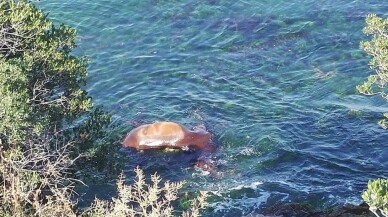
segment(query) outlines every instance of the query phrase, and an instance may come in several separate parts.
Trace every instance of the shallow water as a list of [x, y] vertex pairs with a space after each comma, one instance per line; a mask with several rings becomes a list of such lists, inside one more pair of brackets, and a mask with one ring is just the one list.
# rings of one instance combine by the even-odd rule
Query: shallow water
[[128, 162], [125, 169], [130, 180], [133, 175], [132, 170], [138, 163], [148, 173], [158, 172], [164, 179], [188, 180], [188, 190], [212, 190], [217, 196], [213, 197], [210, 212], [218, 216], [237, 216], [250, 213], [277, 202], [310, 202], [321, 208], [348, 202], [357, 203], [361, 201], [360, 195], [369, 179], [380, 177], [388, 178], [388, 133], [376, 124], [382, 113], [388, 110], [387, 103], [378, 97], [367, 97], [356, 94], [355, 86], [361, 83], [371, 71], [368, 66], [369, 57], [359, 49], [359, 42], [368, 38], [362, 33], [365, 17], [369, 12], [388, 17], [388, 4], [379, 0], [336, 0], [320, 1], [282, 0], [276, 1], [260, 0], [231, 1], [223, 0], [147, 0], [143, 1], [131, 0], [71, 0], [65, 1], [51, 0], [38, 3], [56, 23], [63, 22], [76, 28], [78, 32], [76, 54], [91, 57], [87, 89], [97, 105], [102, 105], [114, 115], [114, 120], [123, 134], [131, 129], [134, 122], [140, 121], [147, 123], [162, 120], [176, 121], [190, 127], [203, 122], [213, 134], [218, 147], [214, 157], [222, 174], [220, 178], [213, 179], [194, 170], [190, 162], [194, 154], [180, 153], [141, 153], [131, 150], [122, 150], [128, 153]]

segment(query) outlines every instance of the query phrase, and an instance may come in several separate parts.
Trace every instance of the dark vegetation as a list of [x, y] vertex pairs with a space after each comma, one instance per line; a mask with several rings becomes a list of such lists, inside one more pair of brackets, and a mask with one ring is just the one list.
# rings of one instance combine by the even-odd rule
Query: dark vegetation
[[110, 115], [98, 108], [93, 107], [91, 99], [83, 88], [85, 84], [87, 74], [86, 69], [87, 59], [74, 56], [70, 53], [75, 46], [74, 39], [76, 35], [75, 30], [64, 25], [56, 27], [48, 20], [43, 12], [35, 8], [31, 3], [23, 1], [10, 1], [0, 0], [0, 145], [0, 180], [3, 186], [0, 196], [1, 210], [2, 215], [22, 216], [32, 214], [43, 215], [54, 211], [59, 206], [66, 210], [73, 208], [74, 204], [70, 199], [76, 179], [75, 174], [84, 174], [90, 167], [96, 172], [115, 167], [114, 155], [118, 146], [110, 142], [105, 130], [110, 126]]

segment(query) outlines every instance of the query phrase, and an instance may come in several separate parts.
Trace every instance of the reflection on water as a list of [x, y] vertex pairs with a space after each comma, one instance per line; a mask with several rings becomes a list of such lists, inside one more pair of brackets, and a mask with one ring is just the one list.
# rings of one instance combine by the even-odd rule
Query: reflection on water
[[212, 179], [195, 170], [190, 162], [191, 157], [186, 153], [140, 152], [124, 150], [128, 155], [127, 174], [131, 179], [134, 166], [140, 164], [147, 174], [157, 172], [165, 179], [188, 180], [190, 190], [209, 190], [215, 193], [211, 209], [219, 215], [239, 215], [258, 210], [264, 204], [271, 204], [281, 201], [303, 202], [307, 200], [314, 201], [316, 206], [321, 207], [347, 202], [358, 202], [368, 179], [379, 177], [388, 177], [388, 133], [378, 128], [376, 123], [382, 112], [388, 110], [386, 102], [379, 98], [359, 96], [354, 89], [370, 72], [368, 58], [359, 48], [359, 41], [367, 38], [361, 32], [366, 14], [373, 13], [387, 16], [388, 6], [382, 1], [373, 0], [368, 2], [343, 0], [315, 1], [258, 1], [254, 0], [238, 1], [215, 0], [163, 1], [156, 0], [142, 1], [105, 0], [85, 1], [62, 1], [53, 0], [39, 3], [54, 20], [72, 25], [79, 31], [77, 54], [89, 56], [92, 60], [89, 68], [88, 89], [96, 104], [102, 105], [114, 115], [114, 120], [125, 132], [130, 130], [132, 121], [152, 122], [159, 120], [176, 121], [193, 128], [201, 118], [213, 134], [218, 146], [214, 158], [223, 174], [219, 179]]

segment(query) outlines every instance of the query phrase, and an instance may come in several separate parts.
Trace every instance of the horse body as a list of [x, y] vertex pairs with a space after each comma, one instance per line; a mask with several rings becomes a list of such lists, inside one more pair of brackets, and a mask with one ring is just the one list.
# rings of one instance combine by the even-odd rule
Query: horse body
[[152, 124], [141, 125], [128, 133], [125, 139], [122, 143], [123, 146], [133, 148], [140, 150], [147, 149], [157, 149], [168, 148], [188, 150], [193, 148], [200, 151], [200, 156], [196, 159], [195, 166], [201, 170], [209, 172], [211, 176], [215, 178], [219, 177], [219, 173], [217, 171], [217, 167], [211, 159], [209, 155], [214, 151], [210, 133], [206, 131], [205, 126], [199, 126], [194, 130], [190, 130], [179, 124], [172, 122], [156, 122]]
[[125, 139], [122, 143], [124, 147], [130, 147], [138, 149], [170, 148], [187, 150], [191, 148], [202, 150], [208, 149], [212, 146], [210, 133], [203, 130], [192, 131], [179, 124], [172, 122], [154, 122], [156, 123], [139, 126], [128, 133]]

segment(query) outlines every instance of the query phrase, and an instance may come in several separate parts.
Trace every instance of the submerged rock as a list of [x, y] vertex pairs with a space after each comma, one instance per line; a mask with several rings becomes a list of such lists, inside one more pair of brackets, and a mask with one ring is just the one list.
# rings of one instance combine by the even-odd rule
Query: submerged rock
[[364, 217], [374, 217], [374, 215], [373, 213], [369, 211], [369, 206], [365, 203], [363, 203], [359, 205], [346, 204], [342, 207], [337, 208], [330, 212], [322, 216], [337, 217], [349, 217], [353, 216]]
[[254, 213], [244, 216], [247, 217], [374, 217], [373, 213], [369, 211], [369, 205], [363, 203], [359, 205], [346, 204], [343, 206], [335, 208], [325, 211], [314, 211], [310, 209], [307, 205], [299, 204], [281, 204], [275, 205], [265, 209], [260, 213]]

